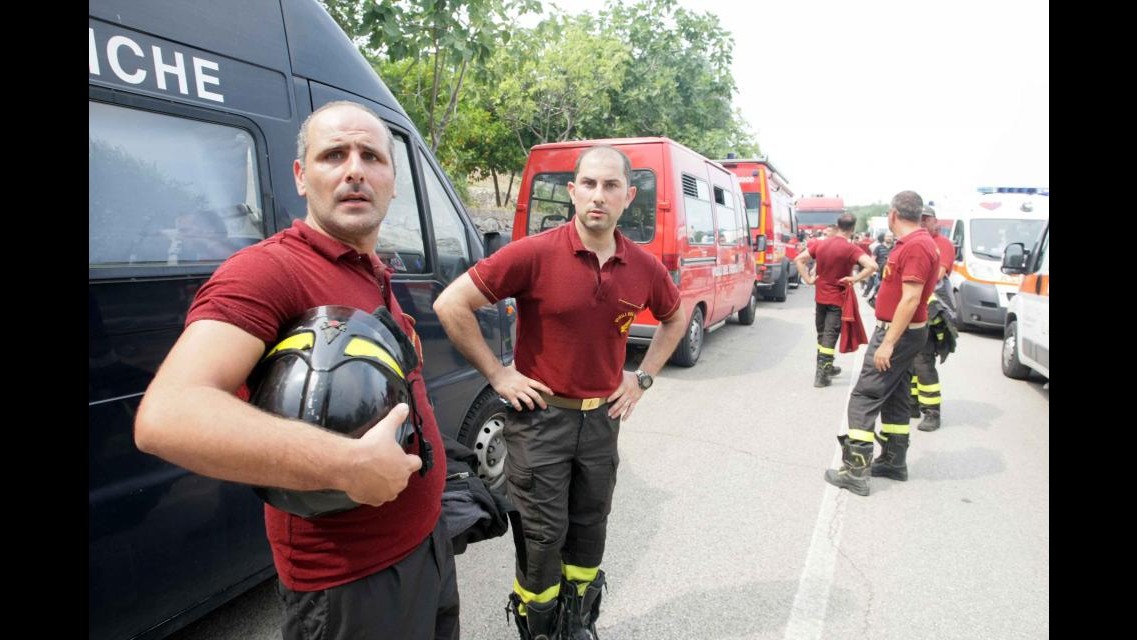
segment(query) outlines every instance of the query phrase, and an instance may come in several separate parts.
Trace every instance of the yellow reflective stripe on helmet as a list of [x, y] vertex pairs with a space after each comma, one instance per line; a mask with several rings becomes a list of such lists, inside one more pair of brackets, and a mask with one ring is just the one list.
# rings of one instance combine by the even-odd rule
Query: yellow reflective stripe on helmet
[[928, 385], [918, 384], [918, 388], [920, 392], [932, 393], [933, 392], [941, 392], [941, 384], [937, 382], [933, 384]]
[[286, 350], [304, 350], [311, 349], [314, 344], [314, 333], [307, 331], [287, 337], [282, 340], [273, 347], [265, 357], [269, 357], [278, 352]]
[[872, 430], [849, 429], [848, 434], [849, 439], [864, 442], [875, 442], [875, 434]]
[[835, 348], [828, 348], [818, 344], [817, 347], [818, 352], [824, 355], [835, 355]]
[[348, 344], [344, 350], [345, 355], [354, 356], [370, 357], [378, 360], [389, 366], [393, 370], [402, 378], [406, 377], [400, 366], [391, 356], [388, 352], [372, 342], [362, 338], [355, 337]]
[[910, 429], [908, 424], [890, 424], [882, 423], [881, 428], [882, 432], [889, 434], [905, 435], [910, 433]]
[[539, 593], [535, 593], [527, 590], [522, 587], [517, 579], [515, 578], [513, 590], [519, 595], [523, 602], [534, 602], [543, 603], [555, 600], [559, 594], [560, 583], [555, 584], [547, 589]]

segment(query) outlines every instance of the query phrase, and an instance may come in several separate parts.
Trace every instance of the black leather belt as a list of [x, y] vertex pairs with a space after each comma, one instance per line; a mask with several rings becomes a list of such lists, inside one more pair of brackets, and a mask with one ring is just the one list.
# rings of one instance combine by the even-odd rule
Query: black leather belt
[[[927, 321], [924, 321], [916, 323], [910, 323], [906, 328], [906, 330], [917, 329], [921, 328], [927, 325]], [[882, 328], [886, 330], [891, 326], [892, 322], [890, 321], [877, 320], [876, 325], [877, 327]]]

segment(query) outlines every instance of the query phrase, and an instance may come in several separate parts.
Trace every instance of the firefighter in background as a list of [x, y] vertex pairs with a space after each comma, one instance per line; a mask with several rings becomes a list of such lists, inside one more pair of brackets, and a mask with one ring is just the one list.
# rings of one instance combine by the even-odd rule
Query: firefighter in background
[[[814, 387], [825, 387], [831, 385], [831, 377], [840, 373], [841, 369], [833, 365], [842, 322], [842, 310], [845, 289], [872, 276], [877, 268], [873, 259], [851, 240], [856, 221], [853, 214], [842, 214], [838, 220], [836, 233], [828, 238], [808, 241], [805, 250], [795, 258], [794, 264], [803, 282], [813, 286], [816, 282], [815, 295], [815, 323], [818, 336]], [[807, 265], [810, 260], [816, 261], [815, 273], [810, 272]], [[862, 268], [855, 277], [850, 275], [854, 266], [859, 264]]]
[[956, 249], [949, 239], [938, 233], [936, 213], [932, 207], [924, 205], [920, 224], [932, 237], [938, 251], [938, 267], [936, 287], [927, 301], [928, 307], [929, 330], [927, 343], [913, 362], [911, 418], [923, 418], [918, 426], [919, 430], [928, 432], [936, 430], [941, 426], [941, 386], [938, 374], [936, 360], [938, 355], [942, 363], [955, 347], [954, 309], [949, 276], [952, 269]]
[[[888, 214], [889, 227], [898, 239], [885, 267], [875, 312], [877, 320], [857, 383], [852, 391], [848, 407], [848, 433], [837, 437], [843, 451], [841, 468], [827, 470], [824, 477], [827, 482], [861, 496], [869, 495], [869, 476], [884, 476], [903, 481], [907, 479], [906, 454], [909, 442], [909, 383], [911, 363], [927, 341], [927, 299], [933, 290], [938, 269], [935, 243], [919, 223], [924, 201], [915, 191], [902, 191], [892, 198]], [[874, 439], [882, 442], [882, 455], [873, 461]], [[878, 414], [881, 420], [881, 434], [873, 433]]]

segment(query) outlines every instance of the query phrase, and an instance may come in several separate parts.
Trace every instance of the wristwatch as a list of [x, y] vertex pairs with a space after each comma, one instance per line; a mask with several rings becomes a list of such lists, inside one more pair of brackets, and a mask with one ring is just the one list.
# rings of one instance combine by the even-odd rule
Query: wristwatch
[[641, 389], [646, 390], [650, 388], [654, 382], [653, 377], [641, 369], [637, 369], [633, 374], [637, 377], [638, 383]]

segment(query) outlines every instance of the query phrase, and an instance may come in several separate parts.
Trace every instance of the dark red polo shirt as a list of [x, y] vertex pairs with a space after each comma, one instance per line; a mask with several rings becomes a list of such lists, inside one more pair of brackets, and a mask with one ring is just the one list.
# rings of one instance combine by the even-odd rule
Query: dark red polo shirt
[[806, 246], [810, 254], [815, 260], [817, 280], [815, 284], [815, 303], [840, 306], [844, 303], [844, 288], [839, 282], [841, 278], [851, 275], [852, 268], [858, 263], [859, 256], [865, 254], [859, 246], [840, 236], [809, 241]]
[[945, 276], [949, 276], [952, 273], [955, 255], [955, 248], [950, 239], [936, 232], [933, 238], [939, 253], [939, 263], [945, 270]]
[[518, 371], [549, 386], [558, 395], [573, 398], [606, 397], [617, 389], [621, 381], [628, 331], [637, 312], [646, 307], [660, 320], [668, 319], [680, 309], [680, 294], [661, 261], [616, 231], [616, 252], [601, 268], [595, 253], [584, 247], [573, 221], [511, 243], [467, 271], [475, 284], [492, 303], [510, 296], [517, 300], [518, 321], [515, 363]]
[[[310, 308], [323, 305], [347, 305], [370, 313], [384, 303], [422, 352], [410, 318], [404, 315], [390, 292], [390, 272], [374, 254], [362, 255], [343, 243], [323, 235], [297, 219], [292, 227], [234, 255], [201, 287], [188, 314], [187, 325], [203, 318], [231, 323], [271, 345], [284, 327], [294, 318]], [[277, 571], [285, 586], [295, 591], [314, 591], [338, 586], [377, 572], [403, 559], [431, 533], [439, 516], [446, 472], [444, 448], [420, 367], [408, 375], [425, 435], [433, 445], [435, 466], [425, 477], [413, 473], [406, 488], [395, 500], [377, 507], [363, 506], [344, 512], [308, 520], [265, 505], [266, 528]]]
[[[927, 301], [935, 287], [939, 265], [935, 242], [923, 228], [919, 228], [902, 237], [897, 239], [882, 273], [882, 279], [876, 305], [876, 319], [891, 322], [901, 297], [902, 282], [918, 282], [924, 284], [920, 301]], [[927, 321], [927, 304], [918, 304], [910, 323]]]

